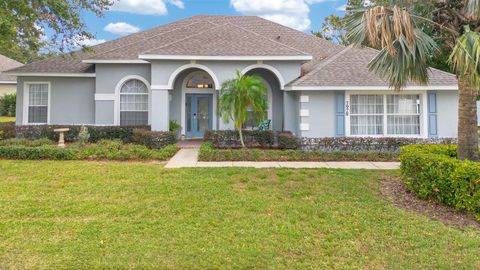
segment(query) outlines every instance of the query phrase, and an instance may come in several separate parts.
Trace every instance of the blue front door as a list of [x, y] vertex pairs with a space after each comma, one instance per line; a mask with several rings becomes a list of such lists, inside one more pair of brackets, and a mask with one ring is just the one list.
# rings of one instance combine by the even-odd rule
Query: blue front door
[[186, 102], [185, 106], [186, 112], [186, 138], [203, 138], [205, 130], [212, 130], [212, 99], [213, 99], [211, 94], [186, 94]]

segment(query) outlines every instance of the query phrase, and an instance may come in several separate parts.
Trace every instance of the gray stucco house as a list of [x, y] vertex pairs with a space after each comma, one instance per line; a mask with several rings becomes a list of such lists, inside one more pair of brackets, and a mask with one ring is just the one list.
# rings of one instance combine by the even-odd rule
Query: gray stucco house
[[221, 83], [234, 77], [236, 70], [249, 74], [259, 74], [268, 86], [269, 109], [266, 113], [273, 130], [287, 130], [304, 137], [362, 136], [457, 137], [457, 81], [454, 75], [431, 68], [431, 80], [428, 86], [410, 85], [399, 93], [391, 90], [385, 81], [368, 71], [367, 64], [378, 52], [368, 48], [344, 47], [257, 17], [235, 16], [196, 16], [94, 46], [91, 52], [78, 52], [33, 63], [10, 71], [12, 75], [18, 75], [17, 124], [60, 124], [121, 125], [150, 124], [153, 130], [169, 130], [169, 121], [174, 120], [181, 124], [185, 137], [201, 137], [206, 129], [230, 129], [232, 125], [221, 122], [216, 111]]

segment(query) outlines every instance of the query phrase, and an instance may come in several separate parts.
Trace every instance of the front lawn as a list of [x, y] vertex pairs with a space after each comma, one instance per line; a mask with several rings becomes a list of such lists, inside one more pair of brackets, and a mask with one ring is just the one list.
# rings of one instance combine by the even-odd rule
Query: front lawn
[[256, 269], [480, 269], [480, 232], [470, 228], [462, 230], [450, 227], [417, 214], [397, 208], [386, 202], [379, 195], [380, 180], [385, 177], [397, 176], [398, 172], [353, 170], [309, 169], [300, 170], [276, 169], [217, 168], [171, 170], [161, 168], [158, 164], [73, 161], [4, 161], [0, 162], [0, 269], [107, 269], [133, 268], [204, 269], [232, 268]]
[[15, 122], [15, 117], [0, 116], [0, 123], [9, 122]]

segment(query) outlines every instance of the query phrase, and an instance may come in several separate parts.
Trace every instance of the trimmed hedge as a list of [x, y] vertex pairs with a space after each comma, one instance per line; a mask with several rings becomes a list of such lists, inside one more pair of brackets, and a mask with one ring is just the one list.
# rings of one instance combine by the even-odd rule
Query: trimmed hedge
[[19, 146], [36, 147], [48, 145], [54, 145], [54, 142], [46, 138], [36, 140], [32, 140], [20, 139], [11, 138], [11, 139], [0, 140], [0, 146]]
[[389, 152], [352, 152], [348, 151], [338, 152], [323, 152], [313, 151], [291, 150], [256, 149], [215, 149], [211, 143], [203, 143], [200, 149], [199, 158], [200, 161], [318, 161], [322, 162], [333, 161], [398, 161], [398, 154]]
[[283, 132], [283, 133], [278, 134], [278, 148], [281, 149], [299, 149], [301, 145], [300, 140], [299, 138], [295, 136], [291, 133], [287, 132]]
[[[240, 139], [238, 131], [234, 130], [210, 130], [206, 131], [204, 137], [206, 141], [210, 141], [216, 148], [237, 148], [241, 147]], [[265, 131], [255, 130], [243, 130], [244, 142], [247, 147], [253, 147], [272, 148], [274, 144], [275, 140], [275, 136], [274, 132], [269, 130]]]
[[[34, 139], [47, 138], [54, 141], [58, 141], [58, 133], [54, 133], [54, 129], [61, 128], [69, 128], [70, 130], [65, 133], [65, 142], [73, 142], [77, 139], [81, 126], [77, 125], [24, 125], [22, 126], [15, 126], [16, 138], [34, 140]], [[96, 142], [100, 140], [113, 140], [117, 139], [121, 140], [125, 143], [129, 143], [133, 142], [133, 129], [141, 129], [150, 130], [150, 126], [87, 126], [90, 135], [89, 142]]]
[[440, 202], [454, 207], [457, 209], [467, 211], [473, 213], [480, 221], [480, 163], [468, 161], [461, 161], [456, 158], [457, 152], [457, 145], [411, 145], [402, 148], [400, 157], [403, 180], [408, 189], [424, 199], [434, 199]]
[[143, 129], [133, 129], [132, 142], [138, 144], [143, 145], [151, 149], [160, 149], [166, 146], [171, 144], [175, 144], [177, 141], [175, 132], [156, 132]]
[[446, 138], [429, 138], [431, 139], [413, 138], [387, 137], [372, 138], [374, 137], [328, 137], [324, 138], [302, 138], [301, 147], [303, 150], [312, 151], [332, 152], [341, 151], [363, 151], [394, 152], [399, 153], [402, 146], [414, 144], [452, 144], [456, 143], [456, 139]]
[[0, 140], [5, 139], [15, 138], [16, 133], [15, 130], [15, 123], [11, 122], [7, 122], [9, 123], [0, 123]]
[[176, 145], [169, 145], [159, 150], [152, 150], [143, 145], [125, 144], [119, 140], [102, 140], [95, 144], [89, 144], [83, 147], [77, 144], [73, 144], [66, 148], [60, 148], [56, 146], [47, 144], [47, 140], [43, 140], [33, 141], [29, 143], [23, 140], [17, 140], [17, 144], [12, 140], [0, 146], [0, 158], [9, 159], [38, 160], [166, 160], [173, 156], [177, 151]]
[[34, 160], [43, 160], [47, 159], [52, 160], [71, 160], [76, 159], [79, 153], [78, 149], [67, 149], [59, 148], [55, 146], [48, 146], [46, 145], [38, 147], [31, 147], [20, 145], [13, 145], [9, 146], [0, 146], [0, 158], [9, 159]]

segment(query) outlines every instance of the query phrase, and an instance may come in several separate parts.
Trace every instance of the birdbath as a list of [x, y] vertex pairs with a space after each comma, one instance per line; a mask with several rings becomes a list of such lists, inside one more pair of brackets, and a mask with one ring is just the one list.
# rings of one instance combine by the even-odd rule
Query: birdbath
[[65, 148], [64, 133], [69, 131], [69, 128], [61, 128], [57, 129], [54, 129], [54, 132], [59, 133], [59, 138], [58, 147]]

